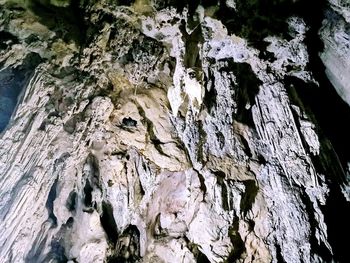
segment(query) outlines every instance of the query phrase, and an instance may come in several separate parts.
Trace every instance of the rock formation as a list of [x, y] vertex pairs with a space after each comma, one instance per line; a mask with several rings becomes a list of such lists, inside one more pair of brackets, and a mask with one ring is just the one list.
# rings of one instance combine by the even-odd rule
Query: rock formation
[[321, 56], [322, 60], [327, 68], [326, 72], [328, 77], [336, 89], [341, 98], [350, 105], [350, 83], [349, 79], [350, 73], [350, 6], [347, 1], [333, 0], [329, 2], [331, 5], [326, 14], [326, 18], [323, 23], [321, 30], [321, 36], [325, 46]]
[[350, 11], [348, 1], [334, 0], [318, 5], [316, 1], [310, 1], [315, 10], [311, 15], [302, 1], [227, 1], [89, 0], [82, 1], [50, 0], [0, 0], [0, 262], [165, 262], [169, 263], [186, 262], [349, 262], [347, 244], [342, 240], [350, 234], [350, 158], [347, 122], [350, 116], [350, 73]]

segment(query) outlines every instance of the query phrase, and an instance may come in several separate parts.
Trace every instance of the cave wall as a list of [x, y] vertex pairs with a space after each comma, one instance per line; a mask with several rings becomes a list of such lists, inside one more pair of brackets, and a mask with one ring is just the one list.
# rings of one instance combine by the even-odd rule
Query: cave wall
[[[332, 56], [342, 54], [344, 45], [331, 45], [348, 22], [347, 7], [338, 1], [321, 2], [310, 17], [302, 1], [93, 1], [59, 1], [1, 2], [0, 17], [0, 79], [0, 100], [11, 99], [11, 103], [0, 105], [2, 131], [0, 138], [0, 262], [289, 262], [348, 262], [347, 245], [338, 238], [349, 233], [349, 184], [347, 128], [343, 127], [350, 115], [349, 108], [336, 93], [332, 84], [341, 89], [347, 67], [340, 67]], [[336, 120], [337, 112], [342, 122]]]

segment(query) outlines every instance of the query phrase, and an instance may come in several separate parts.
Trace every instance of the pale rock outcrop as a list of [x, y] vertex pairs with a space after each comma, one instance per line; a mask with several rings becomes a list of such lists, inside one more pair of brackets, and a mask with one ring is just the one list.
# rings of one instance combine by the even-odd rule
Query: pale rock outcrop
[[[334, 256], [324, 209], [330, 193], [330, 170], [321, 170], [318, 164], [324, 139], [318, 135], [317, 124], [301, 104], [292, 100], [284, 78], [292, 76], [303, 82], [318, 83], [308, 68], [309, 59], [305, 38], [308, 26], [301, 17], [288, 18], [289, 38], [270, 36], [266, 38], [267, 49], [274, 59], [269, 60], [260, 56], [262, 51], [255, 48], [245, 39], [231, 33], [218, 18], [208, 16], [204, 7], [200, 6], [190, 15], [188, 9], [144, 1], [137, 1], [129, 6], [122, 6], [106, 1], [87, 1], [82, 11], [85, 27], [84, 44], [67, 36], [73, 31], [62, 32], [45, 24], [35, 13], [19, 9], [0, 9], [0, 31], [8, 33], [6, 43], [0, 46], [0, 75], [20, 67], [27, 56], [34, 53], [42, 59], [27, 69], [28, 74], [21, 84], [25, 86], [10, 120], [0, 137], [0, 262], [258, 262], [333, 262]], [[231, 11], [236, 8], [234, 1], [225, 1]], [[343, 193], [348, 194], [348, 185], [343, 184]]]
[[346, 103], [350, 105], [350, 83], [349, 79], [350, 73], [350, 7], [348, 1], [342, 1], [330, 0], [330, 7], [326, 15], [319, 33], [324, 44], [324, 49], [320, 55], [321, 58], [326, 68], [326, 73], [329, 79], [340, 96]]

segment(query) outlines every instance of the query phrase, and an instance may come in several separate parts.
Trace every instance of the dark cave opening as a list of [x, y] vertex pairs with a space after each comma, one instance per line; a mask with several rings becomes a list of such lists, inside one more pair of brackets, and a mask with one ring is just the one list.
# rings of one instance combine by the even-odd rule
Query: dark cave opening
[[21, 94], [23, 90], [27, 85], [27, 83], [33, 73], [35, 69], [42, 61], [40, 56], [36, 53], [29, 53], [26, 57], [21, 65], [16, 67], [10, 67], [0, 70], [0, 133], [6, 128], [17, 105]]

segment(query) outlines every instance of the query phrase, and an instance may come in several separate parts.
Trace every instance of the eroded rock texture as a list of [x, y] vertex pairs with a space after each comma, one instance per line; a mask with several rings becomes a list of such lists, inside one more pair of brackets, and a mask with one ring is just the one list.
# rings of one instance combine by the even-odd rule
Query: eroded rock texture
[[[335, 94], [331, 82], [345, 101], [349, 102], [349, 12], [347, 1], [332, 1], [328, 4], [317, 6], [310, 19], [301, 1], [106, 1], [1, 1], [0, 18], [0, 214], [0, 262], [289, 262], [348, 262], [347, 244], [340, 238], [349, 235], [349, 163], [347, 123], [350, 115], [348, 106]], [[342, 115], [339, 123], [333, 113]], [[326, 67], [322, 68], [318, 51]]]
[[350, 105], [350, 86], [349, 82], [350, 68], [350, 6], [348, 1], [333, 0], [326, 14], [326, 18], [324, 21], [320, 32], [325, 45], [325, 47], [322, 53], [321, 57], [327, 69], [327, 75], [341, 97], [346, 103]]

